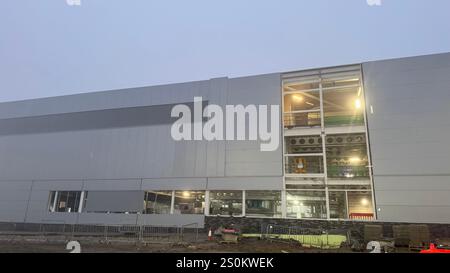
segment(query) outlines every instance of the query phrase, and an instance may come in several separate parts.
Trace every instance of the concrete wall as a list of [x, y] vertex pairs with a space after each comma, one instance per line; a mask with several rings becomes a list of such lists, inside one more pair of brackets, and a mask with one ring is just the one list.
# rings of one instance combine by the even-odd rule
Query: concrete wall
[[[170, 131], [174, 119], [169, 119], [172, 105], [182, 103], [192, 103], [195, 96], [200, 96], [209, 103], [224, 106], [228, 104], [281, 104], [280, 86], [281, 82], [279, 73], [234, 79], [222, 78], [196, 82], [83, 94], [0, 104], [0, 221], [55, 222], [75, 222], [136, 223], [136, 215], [109, 215], [54, 213], [47, 213], [49, 192], [54, 190], [117, 191], [164, 189], [169, 190], [244, 189], [282, 189], [282, 145], [275, 152], [260, 152], [260, 141], [185, 141], [177, 142], [172, 139]], [[143, 216], [147, 222], [157, 218], [167, 224], [180, 223], [191, 223], [200, 219], [198, 215], [192, 216], [175, 216], [179, 218], [174, 223], [173, 216]]]
[[379, 220], [433, 223], [450, 223], [450, 117], [450, 54], [435, 55], [364, 63], [363, 69], [369, 132], [372, 155], [376, 204]]

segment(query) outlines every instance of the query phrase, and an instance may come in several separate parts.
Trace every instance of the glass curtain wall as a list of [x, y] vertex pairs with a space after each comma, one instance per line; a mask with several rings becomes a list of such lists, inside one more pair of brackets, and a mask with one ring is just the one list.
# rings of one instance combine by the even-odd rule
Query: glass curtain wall
[[360, 133], [358, 134], [350, 134], [328, 135], [326, 139], [327, 173], [329, 178], [344, 180], [357, 179], [368, 180], [370, 179], [368, 166], [369, 162], [368, 158], [366, 138], [364, 133]]
[[320, 96], [319, 81], [313, 77], [300, 82], [295, 80], [291, 81], [288, 80], [284, 82], [283, 89], [284, 94], [283, 102], [284, 116], [283, 114], [285, 128], [295, 128], [316, 127], [320, 127], [321, 123], [320, 106]]
[[243, 198], [243, 191], [210, 191], [210, 215], [233, 216], [242, 216]]
[[171, 212], [172, 196], [172, 191], [147, 191], [145, 192], [144, 203], [144, 213], [147, 214], [170, 214]]
[[281, 217], [281, 191], [245, 191], [246, 209], [246, 216], [265, 217]]
[[79, 212], [80, 206], [83, 202], [82, 198], [83, 199], [87, 196], [86, 194], [84, 198], [81, 191], [51, 191], [50, 193], [48, 205], [48, 212], [63, 212], [74, 213]]
[[[371, 176], [370, 161], [365, 122], [365, 106], [364, 95], [361, 80], [361, 71], [359, 66], [347, 67], [287, 74], [283, 76], [283, 111], [284, 133], [284, 162], [286, 197], [286, 216], [293, 218], [346, 219], [359, 219], [370, 220], [374, 218], [373, 203], [371, 188]], [[365, 191], [358, 191], [361, 187]]]
[[175, 191], [174, 210], [174, 214], [204, 214], [205, 204], [205, 191]]

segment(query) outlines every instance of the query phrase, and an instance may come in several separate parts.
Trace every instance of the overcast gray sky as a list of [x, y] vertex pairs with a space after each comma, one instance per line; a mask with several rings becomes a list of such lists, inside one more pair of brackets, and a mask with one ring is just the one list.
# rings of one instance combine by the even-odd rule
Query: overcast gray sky
[[81, 0], [81, 6], [68, 6], [65, 0], [2, 0], [0, 7], [0, 101], [6, 101], [150, 85], [199, 80], [225, 76], [234, 77], [352, 63], [370, 60], [445, 52], [450, 52], [450, 0], [382, 0], [382, 6], [369, 6], [365, 0], [225, 0], [159, 0]]

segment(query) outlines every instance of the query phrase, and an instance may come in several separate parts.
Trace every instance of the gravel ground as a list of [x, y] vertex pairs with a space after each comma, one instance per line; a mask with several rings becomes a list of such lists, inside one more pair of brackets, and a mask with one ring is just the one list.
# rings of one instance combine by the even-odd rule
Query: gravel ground
[[[80, 241], [82, 253], [132, 253], [136, 252], [149, 253], [244, 253], [294, 253], [317, 252], [352, 252], [348, 249], [330, 250], [326, 250], [303, 248], [299, 244], [280, 242], [271, 242], [255, 239], [244, 239], [236, 244], [223, 244], [213, 241], [190, 243], [153, 243], [149, 244], [117, 243], [110, 243], [110, 244], [95, 242]], [[24, 238], [18, 239], [17, 237], [12, 240], [3, 238], [0, 239], [0, 253], [67, 253], [71, 251], [66, 250], [66, 242], [63, 241], [55, 242], [38, 238]]]
[[[242, 239], [236, 244], [223, 244], [216, 241], [205, 241], [193, 243], [171, 243], [165, 242], [144, 244], [124, 243], [103, 243], [98, 240], [94, 240], [87, 238], [77, 238], [81, 245], [81, 251], [84, 253], [178, 253], [352, 253], [351, 249], [347, 248], [333, 249], [328, 250], [324, 249], [306, 248], [297, 243], [289, 242], [273, 242], [251, 238]], [[67, 253], [71, 251], [66, 249], [66, 242], [64, 239], [48, 238], [47, 239], [36, 236], [0, 236], [0, 253]], [[396, 252], [408, 252], [408, 249], [397, 249]]]

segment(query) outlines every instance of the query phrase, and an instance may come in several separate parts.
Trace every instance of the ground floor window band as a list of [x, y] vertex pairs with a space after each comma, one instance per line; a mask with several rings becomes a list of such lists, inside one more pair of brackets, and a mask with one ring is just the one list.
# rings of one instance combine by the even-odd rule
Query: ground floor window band
[[[329, 189], [327, 194], [326, 190], [322, 188], [311, 189], [303, 187], [291, 187], [285, 191], [230, 190], [226, 191], [213, 190], [209, 191], [176, 191], [172, 190], [158, 191], [49, 191], [48, 212], [53, 213], [109, 213], [136, 214], [193, 214], [229, 217], [250, 217], [283, 218], [283, 202], [286, 210], [286, 218], [299, 219], [335, 219], [370, 220], [374, 219], [371, 191], [353, 188], [343, 189]], [[330, 205], [329, 218], [327, 218], [327, 201]], [[209, 193], [209, 204], [205, 197]], [[205, 208], [209, 207], [209, 214]]]

